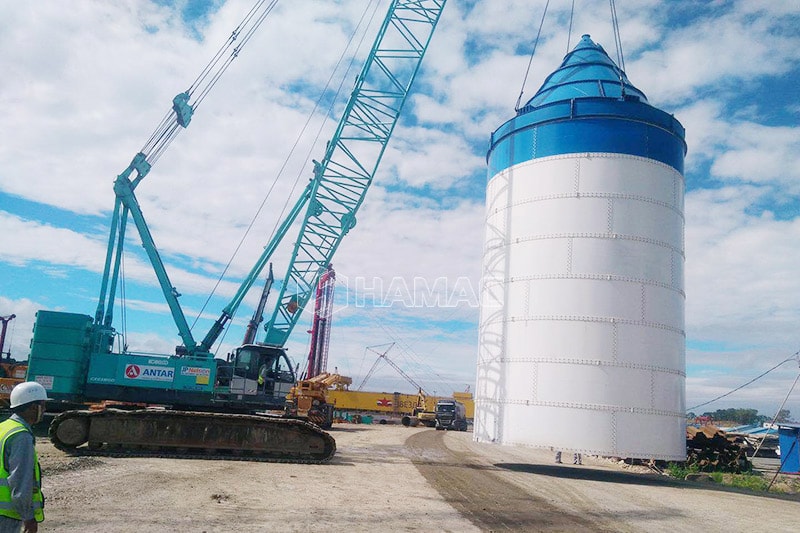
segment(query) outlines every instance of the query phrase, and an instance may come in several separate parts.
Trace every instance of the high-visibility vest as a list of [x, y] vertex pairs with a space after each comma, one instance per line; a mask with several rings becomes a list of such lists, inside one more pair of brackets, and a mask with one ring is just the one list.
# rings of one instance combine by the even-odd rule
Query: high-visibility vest
[[[8, 440], [11, 436], [25, 431], [30, 432], [23, 424], [10, 418], [0, 423], [0, 516], [5, 516], [19, 520], [23, 519], [13, 507], [11, 496], [11, 488], [8, 481], [9, 473], [5, 464], [5, 447]], [[41, 489], [41, 475], [37, 452], [34, 447], [34, 473], [33, 494], [32, 498], [34, 511], [34, 517], [37, 522], [42, 522], [44, 519], [43, 504], [43, 497]]]

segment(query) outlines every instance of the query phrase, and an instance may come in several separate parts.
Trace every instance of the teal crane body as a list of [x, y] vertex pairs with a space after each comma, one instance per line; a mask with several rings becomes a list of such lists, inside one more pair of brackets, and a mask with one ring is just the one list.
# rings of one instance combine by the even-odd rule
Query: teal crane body
[[[38, 311], [31, 346], [28, 379], [43, 383], [51, 398], [69, 403], [105, 400], [168, 404], [174, 407], [248, 411], [282, 408], [285, 395], [297, 379], [284, 347], [324, 271], [346, 235], [355, 227], [357, 213], [365, 198], [447, 0], [393, 0], [322, 160], [315, 163], [312, 179], [204, 338], [197, 343], [179, 302], [180, 293], [172, 283], [134, 192], [173, 138], [189, 124], [198, 102], [191, 98], [205, 94], [210, 86], [199, 85], [177, 95], [165, 120], [114, 183], [115, 200], [98, 303], [94, 316], [50, 311]], [[120, 337], [114, 326], [113, 309], [121, 272], [123, 246], [129, 220], [135, 225], [183, 344], [172, 354], [132, 354], [124, 344], [115, 352], [114, 347]], [[212, 348], [296, 221], [302, 220], [283, 282], [262, 342], [240, 346], [227, 361], [215, 358]], [[241, 45], [233, 50], [232, 58], [239, 54]], [[200, 76], [215, 81], [218, 75]]]

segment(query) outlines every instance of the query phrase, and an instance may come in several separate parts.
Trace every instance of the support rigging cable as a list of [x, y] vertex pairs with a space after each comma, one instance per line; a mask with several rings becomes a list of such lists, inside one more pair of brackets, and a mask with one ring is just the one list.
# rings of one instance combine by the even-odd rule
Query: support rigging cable
[[[181, 99], [184, 104], [188, 104], [191, 97], [199, 93], [190, 106], [195, 110], [248, 42], [266, 18], [273, 11], [279, 0], [258, 0], [194, 82], [186, 92], [176, 97], [175, 101]], [[187, 124], [191, 117], [180, 117], [173, 106], [167, 113], [159, 125], [140, 151], [147, 156], [147, 160], [150, 165], [155, 164], [180, 131]], [[243, 33], [242, 40], [234, 47], [236, 42]]]
[[[218, 289], [235, 258], [241, 250], [246, 239], [263, 210], [294, 154], [311, 122], [316, 115], [345, 58], [350, 54], [350, 61], [344, 73], [340, 78], [339, 84], [326, 112], [325, 118], [320, 125], [305, 157], [304, 162], [296, 177], [267, 241], [269, 241], [275, 233], [286, 212], [310, 158], [311, 152], [315, 149], [327, 120], [343, 89], [344, 84], [355, 63], [357, 52], [362, 47], [367, 34], [366, 30], [372, 23], [376, 14], [379, 3], [372, 0], [365, 8], [334, 68], [300, 131], [296, 137], [289, 152], [271, 183], [261, 203], [250, 221], [241, 238], [201, 308], [198, 312], [191, 327], [195, 326]], [[360, 31], [361, 37], [355, 49], [351, 54], [352, 44]], [[217, 352], [224, 341], [227, 329], [221, 336], [217, 344]], [[368, 21], [364, 24], [366, 17], [372, 11]]]
[[[787, 394], [782, 403], [776, 412], [771, 422], [770, 427], [774, 427], [775, 424], [782, 410], [792, 393], [795, 387], [800, 379], [800, 372], [795, 379]], [[760, 441], [758, 445], [755, 449], [751, 457], [755, 457], [768, 435], [765, 433]], [[785, 461], [785, 455], [784, 458]]]
[[515, 111], [519, 111], [527, 80], [539, 40], [549, 4], [549, 0], [547, 0], [542, 17], [532, 51], [523, 81], [519, 96], [515, 105]]
[[800, 362], [800, 350], [799, 350], [788, 358], [782, 361], [768, 370], [756, 377], [740, 386], [726, 393], [706, 402], [694, 406], [687, 409], [688, 412], [703, 406], [707, 405], [725, 397], [753, 383], [789, 361], [796, 361]]
[[[617, 55], [618, 64], [622, 71], [625, 72], [625, 67], [623, 51], [617, 14], [616, 9], [615, 0], [609, 0], [610, 6], [613, 30]], [[622, 78], [619, 79], [622, 83]]]
[[565, 54], [569, 54], [570, 50], [571, 33], [572, 29], [574, 16], [574, 12], [575, 0], [572, 0], [571, 8], [570, 13], [570, 19], [568, 33], [568, 37], [566, 50]]

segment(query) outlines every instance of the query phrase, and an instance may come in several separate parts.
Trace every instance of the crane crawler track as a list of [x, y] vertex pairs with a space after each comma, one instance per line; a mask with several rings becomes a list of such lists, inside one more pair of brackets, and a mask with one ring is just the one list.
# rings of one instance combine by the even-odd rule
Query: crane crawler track
[[163, 410], [133, 410], [106, 409], [101, 411], [67, 411], [54, 418], [49, 429], [49, 436], [55, 447], [71, 455], [122, 457], [161, 457], [302, 463], [317, 464], [329, 461], [336, 451], [336, 445], [333, 437], [313, 424], [299, 420], [253, 415]]

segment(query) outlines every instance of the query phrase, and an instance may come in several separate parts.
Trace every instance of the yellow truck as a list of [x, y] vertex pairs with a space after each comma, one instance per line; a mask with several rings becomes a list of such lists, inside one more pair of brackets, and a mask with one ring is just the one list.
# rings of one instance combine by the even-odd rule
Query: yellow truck
[[[405, 416], [412, 417], [417, 416], [420, 423], [433, 427], [435, 421], [435, 407], [437, 401], [445, 398], [415, 394], [356, 391], [346, 390], [328, 390], [327, 395], [327, 401], [333, 404], [337, 412], [373, 415], [373, 418], [385, 424], [391, 420], [398, 420]], [[474, 408], [474, 402], [470, 392], [454, 393], [453, 398], [465, 405], [467, 419], [473, 418]]]

